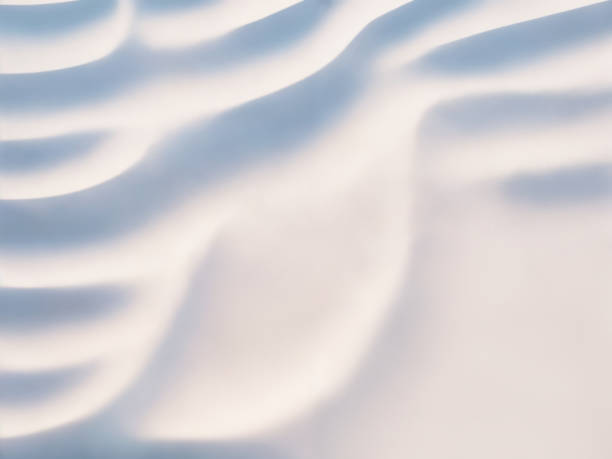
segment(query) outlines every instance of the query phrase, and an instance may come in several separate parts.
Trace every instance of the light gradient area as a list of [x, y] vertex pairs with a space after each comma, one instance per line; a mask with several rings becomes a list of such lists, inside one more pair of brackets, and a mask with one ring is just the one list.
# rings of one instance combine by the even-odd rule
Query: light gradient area
[[610, 459], [612, 452], [612, 366], [606, 362], [612, 345], [612, 43], [612, 1], [564, 0], [154, 0], [0, 1], [0, 456], [4, 459], [409, 459]]

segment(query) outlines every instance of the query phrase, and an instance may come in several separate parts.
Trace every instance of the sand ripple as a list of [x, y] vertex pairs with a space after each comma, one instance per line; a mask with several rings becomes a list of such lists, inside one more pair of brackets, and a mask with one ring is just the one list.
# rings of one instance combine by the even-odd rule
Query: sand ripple
[[[507, 457], [602, 457], [591, 449], [596, 431], [611, 421], [590, 411], [611, 403], [605, 383], [612, 374], [597, 363], [609, 344], [610, 271], [612, 175], [612, 2], [453, 0], [188, 0], [44, 1], [0, 1], [0, 392], [0, 432], [9, 458], [35, 458], [49, 444], [60, 444], [57, 458], [77, 457], [81, 448], [93, 448], [93, 457], [195, 457], [237, 457], [244, 446], [250, 457], [386, 458], [471, 456], [504, 458], [495, 447], [519, 439]], [[532, 437], [522, 421], [546, 427]], [[569, 432], [566, 448], [556, 449]], [[570, 415], [557, 414], [570, 403]]]

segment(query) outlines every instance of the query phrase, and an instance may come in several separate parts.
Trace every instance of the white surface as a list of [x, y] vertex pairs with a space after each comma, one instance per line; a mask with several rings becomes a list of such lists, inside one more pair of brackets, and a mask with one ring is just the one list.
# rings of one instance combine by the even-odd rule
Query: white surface
[[[610, 458], [611, 401], [609, 351], [612, 345], [612, 144], [612, 3], [578, 1], [444, 1], [178, 1], [173, 5], [147, 0], [119, 0], [101, 16], [90, 20], [76, 2], [0, 2], [12, 23], [0, 21], [0, 390], [0, 455], [6, 459], [90, 457], [216, 457], [305, 459]], [[45, 8], [47, 25], [36, 26], [36, 8]]]

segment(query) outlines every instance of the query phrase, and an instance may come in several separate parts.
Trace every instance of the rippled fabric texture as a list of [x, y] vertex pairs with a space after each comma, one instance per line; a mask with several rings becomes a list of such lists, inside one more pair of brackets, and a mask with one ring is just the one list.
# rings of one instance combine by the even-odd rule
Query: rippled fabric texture
[[579, 0], [0, 0], [0, 456], [4, 459], [607, 459], [611, 458], [612, 239], [612, 1]]

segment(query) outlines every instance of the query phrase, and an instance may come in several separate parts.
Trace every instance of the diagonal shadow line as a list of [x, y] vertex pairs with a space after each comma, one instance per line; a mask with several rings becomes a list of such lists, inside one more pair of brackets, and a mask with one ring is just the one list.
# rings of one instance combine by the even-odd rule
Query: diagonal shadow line
[[0, 5], [0, 37], [4, 40], [12, 37], [45, 38], [55, 35], [62, 35], [73, 30], [82, 28], [110, 14], [116, 9], [118, 2], [114, 0], [101, 1], [97, 0], [79, 0], [81, 1], [63, 3], [31, 5]]
[[532, 60], [541, 56], [553, 54], [612, 34], [612, 1], [604, 2], [504, 27], [475, 35], [438, 47], [413, 64], [420, 71], [449, 74], [460, 74], [492, 71]]
[[125, 287], [103, 285], [101, 286], [50, 288], [0, 288], [0, 332], [13, 334], [18, 333], [45, 330], [69, 323], [73, 324], [91, 321], [114, 314], [125, 307], [132, 295], [131, 288]]

